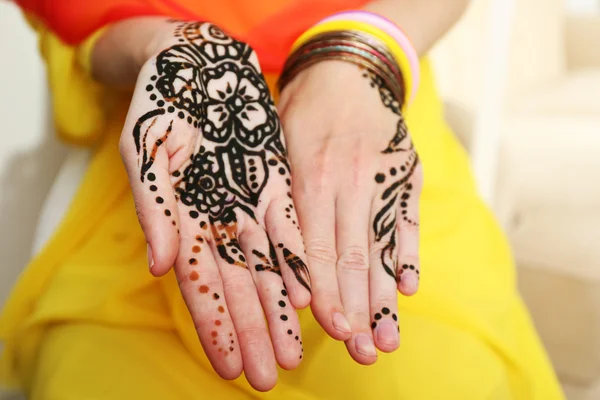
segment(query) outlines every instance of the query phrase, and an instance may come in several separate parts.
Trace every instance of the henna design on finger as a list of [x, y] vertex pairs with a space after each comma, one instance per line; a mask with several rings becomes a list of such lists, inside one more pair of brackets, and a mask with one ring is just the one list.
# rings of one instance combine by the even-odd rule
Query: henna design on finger
[[396, 314], [395, 313], [391, 313], [390, 309], [387, 307], [383, 307], [380, 312], [374, 314], [373, 319], [373, 323], [372, 321], [371, 328], [374, 330], [382, 319], [383, 318], [387, 317], [391, 317], [396, 324], [399, 332], [398, 318]]
[[273, 245], [269, 242], [270, 248], [270, 259], [265, 255], [257, 250], [253, 250], [253, 254], [257, 256], [261, 260], [262, 264], [258, 264], [254, 267], [257, 272], [264, 271], [269, 271], [275, 273], [281, 277], [281, 272], [280, 268], [275, 252]]
[[311, 293], [311, 289], [310, 274], [308, 268], [302, 259], [292, 252], [286, 247], [281, 243], [277, 246], [282, 249], [283, 253], [284, 259], [289, 268], [293, 271], [295, 276], [299, 283], [303, 286]]
[[[234, 333], [229, 332], [228, 336], [224, 336], [219, 333], [222, 323], [220, 319], [217, 318], [213, 321], [214, 327], [211, 332], [212, 344], [214, 346], [219, 346], [217, 350], [225, 356], [234, 351], [234, 346], [235, 342], [232, 337]], [[212, 298], [219, 304], [217, 307], [217, 312], [221, 314], [225, 314], [225, 308], [218, 303], [221, 297], [217, 292], [212, 293]], [[203, 295], [208, 295], [211, 289], [206, 285], [200, 285], [198, 288], [199, 293]], [[190, 279], [194, 281], [198, 279], [199, 275], [195, 270], [190, 275]]]
[[362, 76], [370, 80], [370, 87], [378, 89], [382, 105], [398, 117], [394, 135], [382, 153], [387, 154], [397, 154], [402, 156], [402, 162], [397, 168], [393, 167], [386, 173], [380, 172], [375, 175], [375, 183], [384, 187], [380, 198], [383, 204], [376, 214], [373, 221], [373, 229], [376, 242], [386, 243], [381, 252], [380, 259], [386, 273], [399, 282], [400, 278], [396, 253], [397, 242], [396, 235], [396, 230], [398, 219], [398, 208], [401, 208], [402, 220], [411, 225], [419, 225], [408, 217], [408, 205], [407, 201], [410, 197], [410, 192], [413, 186], [411, 182], [416, 168], [419, 162], [419, 158], [410, 139], [404, 118], [401, 112], [401, 105], [398, 100], [394, 98], [393, 93], [378, 75], [365, 71]]
[[398, 269], [397, 278], [397, 282], [401, 282], [402, 274], [406, 271], [410, 271], [408, 270], [414, 271], [416, 275], [418, 280], [420, 280], [420, 272], [419, 268], [411, 264], [403, 264], [400, 269], [399, 267]]
[[[160, 147], [166, 143], [176, 130], [184, 127], [199, 133], [201, 138], [188, 162], [172, 174], [175, 179], [172, 184], [179, 207], [186, 208], [191, 219], [202, 218], [197, 234], [205, 237], [209, 231], [221, 258], [228, 264], [246, 268], [247, 264], [237, 239], [238, 217], [243, 214], [257, 223], [255, 211], [267, 186], [272, 182], [282, 181], [291, 186], [290, 168], [277, 113], [254, 51], [246, 44], [230, 37], [214, 24], [197, 22], [177, 22], [173, 34], [175, 44], [165, 49], [156, 56], [153, 75], [145, 88], [154, 107], [140, 116], [133, 130], [133, 138], [138, 156], [141, 182], [154, 181], [152, 169]], [[309, 281], [307, 269], [296, 275], [304, 287]], [[153, 192], [165, 189], [153, 183], [148, 189]], [[196, 257], [190, 256], [189, 265], [197, 265]], [[158, 195], [156, 202], [163, 205], [165, 199]], [[165, 216], [171, 216], [173, 211], [164, 209]], [[291, 199], [291, 189], [286, 193]], [[177, 226], [173, 218], [172, 225]]]
[[157, 119], [154, 119], [146, 131], [143, 138], [143, 147], [141, 171], [140, 175], [142, 180], [145, 174], [154, 162], [159, 147], [165, 142], [172, 131], [173, 121], [170, 122], [168, 127], [162, 136], [155, 140], [152, 150], [148, 153], [147, 144], [147, 138], [148, 132], [152, 127]]
[[[270, 257], [268, 257], [263, 253], [255, 249], [251, 252], [261, 261], [261, 264], [256, 264], [255, 268], [257, 272], [269, 271], [281, 276], [281, 272], [279, 264], [278, 264], [276, 252], [274, 246], [269, 241], [270, 253]], [[286, 322], [289, 320], [288, 315], [283, 312], [289, 305], [289, 302], [287, 298], [287, 292], [285, 286], [280, 292], [284, 299], [279, 300], [277, 304], [282, 310], [282, 313], [279, 317], [281, 321]], [[303, 348], [302, 343], [298, 334], [293, 337], [299, 342], [301, 353], [299, 358], [302, 359]], [[286, 333], [289, 335], [294, 335], [294, 331], [291, 329], [286, 329]]]
[[[295, 334], [295, 332], [291, 329], [287, 329], [286, 333], [290, 336], [294, 336], [294, 338], [299, 344], [300, 348], [300, 352], [299, 359], [303, 359], [303, 343], [301, 339], [300, 341], [300, 337], [299, 334]], [[281, 290], [281, 295], [282, 295], [284, 299], [279, 301], [278, 305], [283, 309], [287, 307], [287, 291], [284, 289]], [[279, 318], [283, 321], [287, 321], [288, 319], [287, 315], [286, 314], [282, 314]]]
[[[285, 209], [286, 214], [286, 218], [291, 221], [293, 225], [298, 229], [296, 230], [302, 231], [298, 222], [292, 215], [292, 210], [294, 209], [293, 204], [290, 203]], [[291, 181], [288, 178], [286, 181], [289, 187], [291, 185]]]

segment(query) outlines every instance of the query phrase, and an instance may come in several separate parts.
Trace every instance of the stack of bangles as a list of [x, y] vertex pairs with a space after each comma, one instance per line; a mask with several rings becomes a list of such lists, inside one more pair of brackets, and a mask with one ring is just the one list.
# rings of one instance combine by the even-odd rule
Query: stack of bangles
[[417, 54], [409, 39], [399, 27], [384, 17], [365, 11], [350, 11], [336, 14], [319, 22], [298, 38], [294, 44], [279, 80], [278, 86], [280, 91], [303, 70], [321, 61], [328, 60], [339, 60], [358, 65], [378, 77], [398, 102], [401, 108], [411, 102], [417, 90], [419, 78], [419, 64]]

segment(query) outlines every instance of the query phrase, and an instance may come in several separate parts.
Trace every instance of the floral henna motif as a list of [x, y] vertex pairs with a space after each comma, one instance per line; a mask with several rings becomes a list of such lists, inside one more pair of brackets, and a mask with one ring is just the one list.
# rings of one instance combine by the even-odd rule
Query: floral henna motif
[[[254, 210], [258, 205], [264, 189], [272, 176], [282, 175], [290, 186], [290, 172], [278, 117], [267, 86], [260, 70], [255, 53], [249, 46], [230, 37], [213, 24], [177, 22], [174, 32], [175, 44], [156, 55], [155, 72], [145, 89], [155, 107], [139, 117], [133, 132], [140, 168], [141, 182], [150, 181], [150, 191], [156, 191], [155, 176], [151, 171], [158, 149], [168, 138], [174, 128], [174, 121], [179, 120], [201, 131], [202, 145], [197, 148], [186, 165], [171, 175], [177, 179], [174, 186], [176, 200], [189, 208], [189, 218], [208, 217], [209, 227], [204, 220], [199, 222], [198, 239], [203, 237], [209, 229], [221, 258], [230, 264], [246, 268], [247, 264], [237, 240], [237, 213], [241, 212], [256, 221]], [[303, 263], [290, 258], [291, 266], [302, 285], [310, 290], [308, 271]], [[149, 132], [157, 129], [157, 118], [168, 118], [168, 126], [157, 140], [149, 140]], [[271, 271], [280, 273], [276, 262], [270, 262]], [[196, 257], [189, 260], [190, 265], [197, 265]], [[157, 204], [164, 204], [162, 197], [156, 197]], [[165, 215], [170, 216], [172, 210], [165, 210]]]

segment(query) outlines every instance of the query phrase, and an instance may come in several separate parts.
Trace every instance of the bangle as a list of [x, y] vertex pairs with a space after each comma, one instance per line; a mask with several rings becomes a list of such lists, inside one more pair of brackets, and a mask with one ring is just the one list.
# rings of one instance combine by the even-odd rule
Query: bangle
[[404, 79], [390, 52], [382, 43], [369, 35], [358, 31], [333, 31], [315, 35], [294, 49], [287, 61], [280, 77], [278, 86], [280, 91], [300, 72], [306, 68], [318, 62], [326, 60], [338, 60], [352, 63], [365, 69], [381, 80], [384, 86], [390, 93], [391, 98], [397, 102], [399, 109], [402, 105], [405, 97]]
[[338, 45], [353, 48], [364, 51], [377, 58], [385, 64], [390, 71], [394, 72], [399, 82], [402, 80], [402, 75], [397, 65], [393, 62], [393, 58], [385, 48], [374, 41], [368, 40], [368, 36], [364, 35], [361, 38], [360, 32], [356, 33], [351, 31], [346, 32], [340, 32], [336, 34], [341, 38], [331, 37], [323, 37], [316, 43], [307, 44], [303, 46], [303, 50], [306, 51], [318, 46], [334, 46]]
[[418, 55], [407, 34], [403, 31], [401, 27], [389, 19], [381, 15], [367, 11], [347, 11], [335, 14], [320, 21], [320, 23], [331, 21], [350, 20], [368, 23], [381, 29], [397, 41], [408, 58], [412, 75], [413, 89], [410, 95], [411, 101], [414, 100], [420, 79], [420, 68]]
[[399, 86], [399, 93], [404, 93], [402, 74], [394, 62], [392, 57], [386, 49], [378, 43], [372, 40], [366, 35], [356, 32], [336, 32], [332, 33], [319, 35], [306, 43], [291, 56], [287, 64], [286, 70], [291, 70], [295, 69], [296, 65], [303, 62], [308, 58], [322, 54], [340, 53], [361, 58], [366, 62], [371, 64], [379, 72], [378, 75], [384, 75], [389, 81], [394, 83], [387, 86]]
[[308, 30], [298, 38], [292, 47], [292, 53], [304, 43], [319, 34], [336, 31], [352, 31], [361, 32], [369, 35], [383, 43], [389, 50], [400, 69], [404, 80], [405, 92], [406, 97], [403, 101], [404, 104], [408, 103], [414, 96], [416, 92], [415, 79], [416, 76], [418, 80], [418, 69], [413, 73], [410, 60], [404, 50], [396, 40], [385, 31], [369, 23], [345, 19], [343, 20], [334, 20], [317, 24]]

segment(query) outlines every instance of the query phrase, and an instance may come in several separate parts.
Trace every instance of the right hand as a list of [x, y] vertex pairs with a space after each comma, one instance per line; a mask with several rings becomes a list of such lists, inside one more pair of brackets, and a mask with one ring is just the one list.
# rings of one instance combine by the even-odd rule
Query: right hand
[[217, 373], [225, 379], [234, 379], [244, 370], [249, 383], [258, 390], [268, 390], [275, 385], [277, 378], [276, 362], [285, 369], [297, 368], [302, 358], [302, 344], [299, 321], [295, 309], [306, 307], [311, 301], [309, 272], [306, 266], [304, 247], [291, 197], [291, 177], [280, 122], [254, 52], [245, 44], [234, 40], [210, 23], [169, 22], [169, 33], [156, 52], [141, 69], [120, 142], [120, 151], [127, 169], [139, 219], [147, 240], [150, 269], [155, 276], [165, 275], [173, 264], [180, 288], [205, 351]]

